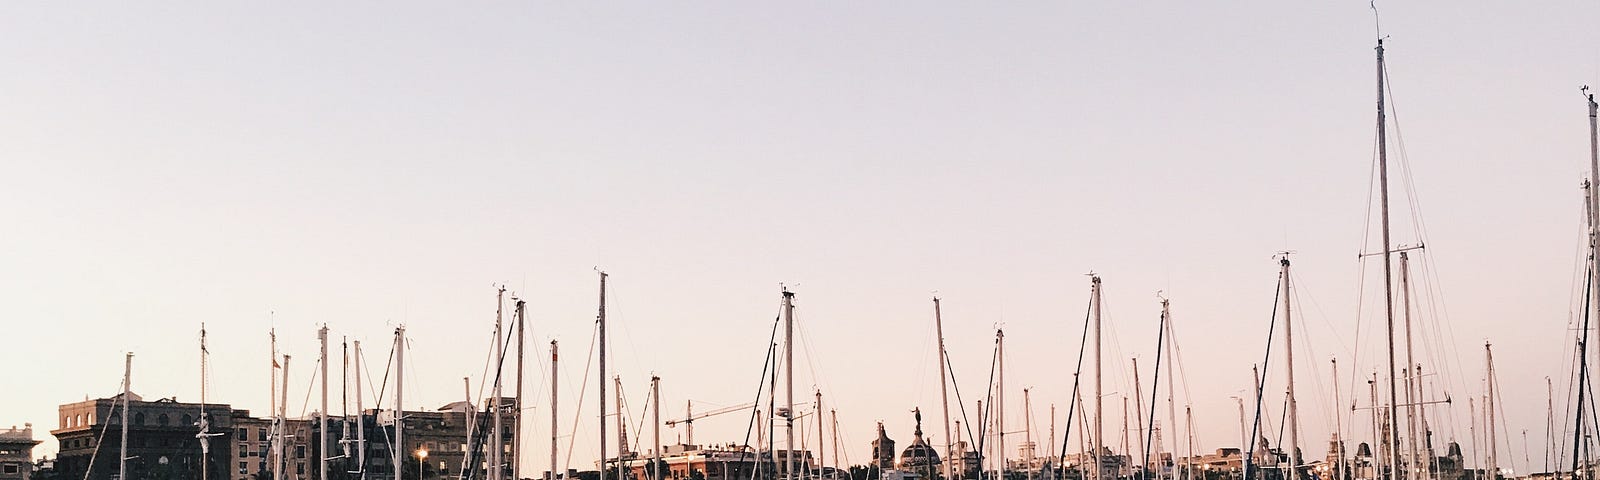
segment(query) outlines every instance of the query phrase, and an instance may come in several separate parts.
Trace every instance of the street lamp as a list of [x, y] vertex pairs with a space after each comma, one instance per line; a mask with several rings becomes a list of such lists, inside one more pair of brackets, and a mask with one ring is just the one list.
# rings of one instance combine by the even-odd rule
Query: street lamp
[[425, 467], [425, 462], [428, 455], [428, 451], [424, 449], [420, 448], [415, 452], [418, 459], [419, 459], [418, 480], [422, 480], [423, 476], [423, 472]]

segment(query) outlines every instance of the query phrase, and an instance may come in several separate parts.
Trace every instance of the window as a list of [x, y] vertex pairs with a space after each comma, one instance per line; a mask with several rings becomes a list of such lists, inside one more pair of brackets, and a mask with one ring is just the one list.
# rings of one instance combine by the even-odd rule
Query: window
[[237, 436], [241, 442], [249, 438], [249, 432], [248, 428], [242, 427], [237, 428]]
[[238, 445], [239, 456], [244, 457], [250, 456], [249, 445], [242, 443]]
[[79, 414], [76, 418], [76, 425], [81, 427], [85, 425], [84, 419], [84, 415], [83, 414]]
[[158, 425], [165, 426], [169, 424], [169, 417], [166, 413], [161, 413], [158, 417], [157, 421]]
[[296, 475], [305, 475], [305, 463], [297, 463], [296, 468]]
[[188, 414], [184, 414], [182, 418], [183, 425], [195, 425], [192, 416]]
[[145, 425], [145, 414], [141, 412], [134, 415], [134, 425]]
[[17, 464], [6, 464], [3, 471], [7, 474], [14, 474], [18, 473], [19, 469]]
[[239, 474], [248, 474], [248, 463], [242, 461], [238, 463], [238, 468]]
[[268, 433], [268, 428], [262, 428], [258, 430], [258, 441], [267, 441]]
[[306, 458], [306, 447], [303, 445], [295, 445], [295, 457], [300, 459]]

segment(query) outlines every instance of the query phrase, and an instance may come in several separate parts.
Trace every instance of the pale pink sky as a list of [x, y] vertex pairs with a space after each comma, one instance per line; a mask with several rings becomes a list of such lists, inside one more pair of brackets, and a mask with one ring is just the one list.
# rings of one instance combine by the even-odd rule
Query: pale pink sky
[[[797, 291], [805, 345], [796, 384], [820, 387], [838, 409], [851, 462], [863, 462], [876, 419], [909, 442], [913, 406], [936, 419], [938, 395], [929, 295], [944, 296], [949, 346], [968, 403], [982, 391], [995, 325], [1008, 330], [1008, 425], [1021, 424], [1021, 387], [1032, 387], [1036, 425], [1046, 429], [1051, 402], [1065, 409], [1091, 269], [1106, 278], [1109, 392], [1129, 392], [1128, 356], [1153, 361], [1158, 290], [1172, 299], [1202, 451], [1238, 443], [1235, 404], [1262, 352], [1279, 250], [1294, 250], [1302, 292], [1301, 402], [1306, 454], [1320, 458], [1330, 432], [1328, 358], [1339, 356], [1348, 401], [1350, 373], [1377, 368], [1371, 309], [1377, 268], [1357, 275], [1373, 143], [1373, 20], [1367, 2], [1254, 2], [1220, 5], [1189, 2], [872, 3], [368, 4], [0, 5], [0, 105], [0, 273], [0, 315], [7, 327], [0, 423], [52, 428], [56, 405], [115, 393], [124, 351], [136, 352], [134, 390], [146, 396], [197, 400], [196, 329], [206, 321], [213, 337], [213, 400], [264, 412], [269, 311], [295, 367], [297, 409], [309, 383], [318, 324], [366, 342], [378, 362], [395, 323], [410, 326], [414, 404], [431, 408], [458, 399], [461, 377], [481, 374], [493, 315], [493, 284], [504, 283], [528, 298], [535, 346], [564, 342], [563, 396], [576, 395], [595, 308], [596, 265], [613, 273], [614, 353], [637, 416], [651, 371], [662, 376], [667, 411], [680, 412], [685, 400], [734, 405], [752, 397], [781, 282]], [[1494, 341], [1513, 436], [1528, 428], [1535, 464], [1544, 448], [1544, 376], [1563, 378], [1581, 223], [1579, 182], [1587, 165], [1586, 119], [1577, 86], [1600, 81], [1593, 2], [1517, 3], [1395, 2], [1382, 5], [1398, 116], [1448, 317], [1426, 325], [1434, 341], [1423, 362], [1450, 366], [1436, 381], [1456, 398], [1455, 425], [1434, 428], [1467, 444], [1465, 398], [1478, 393], [1484, 339]], [[726, 416], [696, 425], [702, 443], [741, 440], [743, 420]], [[532, 438], [546, 438], [545, 378], [536, 372]], [[573, 465], [588, 465], [595, 453], [592, 415], [585, 413]], [[1361, 339], [1354, 331], [1360, 285], [1368, 307]], [[1417, 242], [1410, 220], [1397, 221], [1396, 243]], [[547, 469], [539, 441], [524, 474]], [[1397, 182], [1396, 216], [1410, 218]], [[577, 398], [563, 397], [566, 423]]]

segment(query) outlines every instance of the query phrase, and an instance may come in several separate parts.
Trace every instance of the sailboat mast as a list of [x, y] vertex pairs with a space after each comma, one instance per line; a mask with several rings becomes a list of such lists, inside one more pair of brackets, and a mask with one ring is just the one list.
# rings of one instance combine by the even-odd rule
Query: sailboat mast
[[280, 397], [278, 404], [278, 423], [276, 448], [277, 452], [275, 475], [277, 480], [281, 480], [287, 467], [286, 452], [286, 439], [287, 419], [286, 412], [288, 387], [289, 383], [288, 379], [291, 356], [286, 354], [283, 357], [279, 395]]
[[1170, 479], [1179, 479], [1178, 472], [1177, 454], [1181, 451], [1179, 447], [1178, 427], [1175, 411], [1175, 380], [1176, 374], [1173, 350], [1176, 344], [1176, 338], [1172, 335], [1173, 321], [1170, 312], [1168, 299], [1162, 298], [1162, 328], [1166, 331], [1167, 338], [1163, 351], [1158, 353], [1165, 355], [1168, 375], [1166, 375], [1169, 422], [1161, 432], [1171, 438], [1171, 446], [1170, 455], [1173, 467]]
[[946, 444], [946, 450], [944, 466], [944, 475], [946, 480], [953, 480], [953, 449], [955, 441], [952, 437], [948, 404], [947, 360], [942, 331], [942, 317], [940, 300], [936, 295], [933, 299], [934, 305], [939, 367], [941, 380], [941, 417], [943, 421], [944, 437]]
[[1300, 468], [1302, 461], [1300, 453], [1300, 445], [1297, 404], [1295, 393], [1294, 344], [1292, 334], [1293, 328], [1290, 263], [1286, 254], [1280, 259], [1281, 273], [1283, 279], [1281, 296], [1283, 297], [1285, 358], [1286, 363], [1287, 399], [1288, 419], [1290, 435], [1290, 480], [1298, 480]]
[[557, 406], [558, 396], [558, 344], [557, 340], [551, 340], [551, 366], [550, 383], [551, 389], [550, 402], [551, 430], [550, 467], [550, 477], [546, 480], [555, 480], [559, 479], [558, 470], [558, 410]]
[[1031, 401], [1029, 388], [1023, 388], [1024, 400], [1024, 424], [1025, 442], [1026, 450], [1022, 459], [1027, 469], [1025, 478], [1028, 480], [1033, 480], [1033, 471], [1034, 445], [1031, 433]]
[[[652, 376], [652, 422], [654, 426], [653, 431], [654, 442], [653, 459], [651, 465], [651, 480], [661, 480], [659, 465], [661, 461], [662, 448], [660, 436], [661, 421], [660, 420], [660, 376]], [[819, 420], [819, 430], [820, 428], [820, 418]]]
[[353, 342], [354, 346], [356, 406], [357, 414], [356, 418], [357, 450], [357, 471], [361, 479], [365, 480], [365, 464], [367, 449], [365, 442], [365, 432], [362, 378], [362, 355], [361, 342], [357, 340]]
[[[830, 409], [830, 412], [832, 428], [831, 432], [834, 463], [834, 478], [837, 478], [838, 468], [838, 463], [841, 462], [838, 447], [838, 422], [836, 409]], [[947, 477], [947, 480], [954, 480], [953, 477]]]
[[514, 407], [513, 411], [512, 448], [511, 471], [513, 480], [521, 480], [522, 436], [522, 420], [524, 389], [523, 375], [525, 361], [524, 352], [526, 335], [525, 330], [526, 321], [525, 302], [519, 298], [514, 298], [516, 322], [514, 327], [516, 331], [516, 351]]
[[393, 452], [394, 480], [404, 480], [402, 474], [405, 453], [403, 413], [404, 347], [404, 337], [405, 327], [401, 325], [395, 329], [394, 350], [396, 377], [395, 400], [393, 420], [393, 426], [395, 434], [395, 448]]
[[201, 480], [208, 480], [210, 460], [208, 444], [209, 440], [209, 421], [206, 410], [207, 396], [207, 357], [206, 332], [203, 322], [200, 332], [200, 368], [201, 372], [200, 391], [200, 424], [199, 439], [202, 444], [201, 473]]
[[470, 382], [470, 377], [463, 377], [464, 406], [463, 411], [465, 430], [465, 442], [463, 446], [462, 463], [459, 478], [466, 479], [468, 475], [474, 474], [474, 460], [473, 456], [476, 419], [477, 415], [473, 406]]
[[1345, 461], [1344, 441], [1342, 437], [1342, 419], [1340, 414], [1341, 404], [1339, 391], [1337, 358], [1331, 359], [1333, 392], [1334, 431], [1333, 442], [1333, 452], [1336, 462], [1334, 466], [1336, 480], [1345, 480]]
[[1494, 480], [1499, 477], [1497, 461], [1497, 445], [1495, 420], [1495, 397], [1494, 390], [1495, 382], [1494, 369], [1491, 346], [1488, 342], [1485, 342], [1486, 366], [1486, 405], [1485, 410], [1487, 431], [1489, 480]]
[[793, 478], [797, 469], [795, 461], [794, 447], [795, 443], [793, 426], [794, 422], [793, 375], [793, 293], [784, 288], [782, 292], [785, 329], [785, 357], [784, 364], [786, 388], [786, 411], [785, 415], [787, 443], [784, 455], [786, 468], [785, 473], [785, 478]]
[[[605, 325], [606, 321], [606, 287], [607, 273], [599, 272], [600, 279], [599, 308], [597, 316], [598, 334], [598, 364], [599, 370], [597, 383], [599, 400], [598, 410], [599, 422], [599, 435], [598, 440], [600, 445], [599, 460], [600, 480], [606, 480], [607, 443], [606, 422], [606, 367], [605, 357], [606, 345]], [[622, 480], [619, 470], [618, 480]]]
[[125, 370], [122, 399], [123, 403], [119, 450], [119, 479], [127, 479], [126, 462], [129, 458], [127, 450], [129, 433], [128, 426], [131, 422], [130, 408], [131, 404], [131, 362], [134, 354], [127, 352], [125, 358]]
[[269, 330], [270, 345], [269, 360], [271, 367], [269, 389], [269, 407], [268, 416], [272, 418], [271, 435], [270, 441], [272, 442], [269, 453], [272, 457], [272, 480], [281, 480], [281, 469], [277, 464], [280, 453], [276, 447], [282, 440], [278, 433], [282, 426], [277, 415], [278, 409], [278, 371], [280, 367], [277, 359], [278, 353], [276, 345], [275, 327]]
[[320, 351], [319, 361], [321, 377], [321, 410], [318, 415], [319, 439], [318, 465], [319, 479], [328, 480], [328, 464], [327, 453], [331, 446], [329, 441], [328, 412], [328, 367], [327, 342], [328, 328], [325, 323], [318, 331], [318, 335]]
[[503, 335], [503, 309], [505, 288], [502, 286], [497, 289], [497, 299], [494, 333], [495, 365], [490, 407], [492, 421], [490, 446], [488, 450], [488, 460], [490, 471], [488, 476], [489, 480], [502, 480], [504, 476], [503, 448], [504, 442], [502, 406], [502, 374], [505, 354]]
[[1404, 327], [1406, 365], [1407, 379], [1405, 385], [1406, 413], [1408, 425], [1408, 472], [1414, 476], [1424, 468], [1421, 452], [1422, 446], [1419, 438], [1420, 432], [1417, 424], [1419, 416], [1417, 406], [1420, 401], [1420, 389], [1416, 386], [1420, 380], [1420, 372], [1414, 359], [1411, 311], [1411, 294], [1408, 252], [1402, 250], [1399, 254], [1400, 285], [1402, 320]]
[[1103, 472], [1102, 462], [1103, 428], [1103, 416], [1102, 323], [1102, 290], [1101, 279], [1097, 274], [1090, 278], [1093, 298], [1093, 321], [1095, 381], [1094, 395], [1096, 416], [1094, 422], [1094, 434], [1090, 440], [1094, 469], [1093, 480], [1101, 480]]
[[[1389, 193], [1387, 171], [1387, 153], [1385, 103], [1385, 79], [1386, 75], [1382, 39], [1378, 39], [1377, 50], [1377, 101], [1378, 117], [1377, 122], [1379, 162], [1381, 216], [1382, 220], [1381, 234], [1384, 268], [1385, 313], [1387, 330], [1386, 338], [1388, 355], [1389, 410], [1390, 414], [1386, 424], [1393, 426], [1393, 414], [1398, 403], [1396, 383], [1395, 328], [1390, 230]], [[1383, 440], [1390, 445], [1390, 463], [1395, 475], [1399, 474], [1400, 459], [1395, 434], [1395, 429], [1391, 427]]]
[[816, 463], [819, 476], [821, 472], [822, 466], [826, 465], [826, 454], [823, 447], [824, 431], [824, 420], [821, 414], [823, 410], [822, 393], [819, 388], [815, 393], [815, 410], [817, 419], [818, 433], [817, 437], [818, 445], [818, 460]]
[[997, 342], [998, 376], [996, 402], [991, 406], [996, 409], [995, 422], [995, 430], [997, 435], [996, 450], [996, 463], [999, 480], [1004, 480], [1006, 468], [1005, 431], [1004, 401], [1005, 383], [1005, 361], [1004, 336], [1003, 329], [997, 329]]
[[1135, 393], [1134, 397], [1135, 407], [1135, 425], [1139, 442], [1140, 456], [1145, 462], [1141, 467], [1141, 476], [1147, 475], [1149, 468], [1148, 460], [1149, 456], [1146, 452], [1144, 426], [1144, 415], [1142, 407], [1142, 385], [1140, 381], [1137, 359], [1136, 357], [1131, 359]]

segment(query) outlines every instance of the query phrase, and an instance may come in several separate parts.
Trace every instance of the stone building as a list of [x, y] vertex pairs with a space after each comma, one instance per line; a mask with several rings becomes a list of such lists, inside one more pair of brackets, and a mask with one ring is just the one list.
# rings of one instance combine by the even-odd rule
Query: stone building
[[0, 431], [0, 480], [31, 480], [33, 468], [32, 449], [41, 442], [32, 438], [32, 424], [25, 424], [24, 428], [18, 430], [14, 425], [8, 430]]
[[[229, 405], [181, 403], [172, 398], [146, 401], [134, 393], [129, 398], [127, 407], [131, 417], [128, 422], [128, 480], [201, 480], [201, 468], [208, 468], [208, 479], [229, 479], [227, 467], [233, 456], [227, 447], [232, 441], [233, 418], [247, 415], [248, 411], [234, 411]], [[122, 394], [111, 397], [59, 405], [59, 428], [50, 432], [60, 444], [55, 471], [64, 478], [96, 480], [113, 480], [119, 472], [117, 457], [121, 448], [122, 412]], [[208, 419], [214, 436], [204, 439], [211, 446], [208, 456], [202, 453], [198, 422], [203, 413]]]
[[[133, 394], [127, 410], [132, 413], [128, 428], [128, 480], [202, 480], [201, 464], [208, 468], [205, 478], [212, 480], [266, 480], [274, 478], [273, 419], [252, 417], [247, 410], [236, 410], [225, 404], [205, 404], [204, 411], [211, 435], [200, 438], [201, 404], [177, 402], [174, 398], [146, 401]], [[404, 445], [399, 450], [409, 479], [420, 463], [425, 478], [457, 477], [464, 467], [473, 469], [473, 478], [486, 479], [489, 466], [483, 451], [469, 463], [465, 458], [469, 426], [481, 444], [486, 444], [492, 416], [459, 402], [436, 411], [405, 411]], [[118, 396], [59, 405], [60, 427], [52, 432], [61, 446], [55, 465], [61, 479], [116, 480], [122, 425], [122, 396]], [[368, 409], [358, 423], [354, 417], [328, 417], [329, 480], [359, 479], [363, 469], [369, 478], [392, 476], [395, 468], [391, 445], [394, 437], [393, 412]], [[283, 480], [321, 480], [318, 459], [322, 449], [319, 412], [303, 418], [283, 421]], [[502, 424], [506, 437], [500, 448], [507, 453], [502, 467], [509, 476], [515, 400], [505, 397]], [[365, 436], [365, 453], [356, 439]]]

